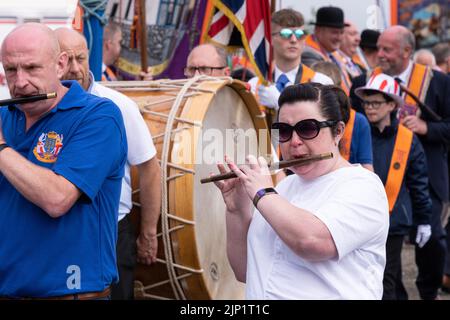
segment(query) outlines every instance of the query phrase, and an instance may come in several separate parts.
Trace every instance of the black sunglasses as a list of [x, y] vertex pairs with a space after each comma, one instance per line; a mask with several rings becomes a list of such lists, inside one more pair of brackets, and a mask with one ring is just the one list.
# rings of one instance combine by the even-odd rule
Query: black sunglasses
[[303, 139], [308, 140], [313, 139], [318, 136], [321, 128], [327, 127], [331, 127], [337, 124], [339, 122], [334, 120], [319, 121], [315, 119], [306, 119], [298, 122], [293, 126], [286, 123], [278, 122], [272, 124], [271, 128], [276, 131], [271, 133], [276, 135], [276, 132], [278, 132], [278, 139], [281, 143], [289, 141], [292, 137], [294, 129], [298, 136]]

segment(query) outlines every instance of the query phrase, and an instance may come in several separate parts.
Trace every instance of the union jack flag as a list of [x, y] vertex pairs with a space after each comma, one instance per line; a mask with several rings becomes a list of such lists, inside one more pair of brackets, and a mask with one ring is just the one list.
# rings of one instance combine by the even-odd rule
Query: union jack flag
[[270, 0], [209, 0], [210, 4], [205, 15], [205, 22], [203, 30], [208, 30], [203, 36], [203, 41], [212, 42], [218, 45], [229, 47], [244, 47], [244, 48], [256, 74], [264, 84], [271, 79], [271, 64], [272, 60], [271, 45], [270, 14]]

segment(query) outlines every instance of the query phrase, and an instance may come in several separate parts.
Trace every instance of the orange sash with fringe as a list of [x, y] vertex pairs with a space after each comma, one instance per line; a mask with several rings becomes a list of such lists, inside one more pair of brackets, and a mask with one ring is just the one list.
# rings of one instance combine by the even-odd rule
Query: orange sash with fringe
[[389, 210], [390, 214], [391, 214], [399, 194], [402, 183], [404, 176], [411, 147], [413, 138], [413, 132], [401, 124], [398, 126], [398, 130], [395, 143], [390, 165], [387, 179], [385, 185], [385, 190], [387, 195], [389, 206]]
[[352, 109], [350, 109], [350, 116], [348, 121], [346, 125], [345, 126], [344, 134], [340, 142], [340, 153], [342, 157], [348, 161], [349, 161], [350, 157], [350, 155], [352, 136], [356, 115], [356, 111]]

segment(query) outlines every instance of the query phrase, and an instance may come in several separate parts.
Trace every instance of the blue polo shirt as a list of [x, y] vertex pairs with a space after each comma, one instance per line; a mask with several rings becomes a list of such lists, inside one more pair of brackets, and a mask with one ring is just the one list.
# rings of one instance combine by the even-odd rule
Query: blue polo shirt
[[[46, 297], [85, 292], [101, 291], [117, 280], [116, 257], [115, 245], [117, 237], [117, 217], [122, 177], [127, 151], [126, 136], [120, 110], [109, 100], [87, 94], [76, 81], [62, 82], [69, 90], [58, 105], [25, 132], [25, 114], [14, 106], [1, 108], [0, 113], [3, 125], [3, 132], [7, 143], [24, 157], [34, 164], [47, 168], [64, 177], [75, 185], [83, 194], [71, 209], [64, 215], [58, 218], [52, 218], [45, 212], [22, 196], [0, 172], [0, 296], [23, 297]], [[44, 186], [41, 192], [47, 192]]]
[[358, 112], [356, 112], [354, 127], [352, 134], [352, 140], [350, 150], [350, 156], [349, 161], [350, 163], [371, 164], [373, 163], [372, 144], [370, 124], [365, 116]]

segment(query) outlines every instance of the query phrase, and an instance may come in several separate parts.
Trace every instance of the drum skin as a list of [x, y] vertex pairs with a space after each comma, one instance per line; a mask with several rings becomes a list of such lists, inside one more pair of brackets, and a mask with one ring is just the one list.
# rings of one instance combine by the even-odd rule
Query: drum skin
[[[135, 294], [136, 298], [161, 299], [244, 299], [244, 285], [236, 280], [228, 262], [226, 248], [225, 207], [220, 191], [212, 183], [201, 184], [200, 179], [217, 172], [216, 162], [222, 161], [225, 153], [241, 164], [248, 153], [262, 155], [269, 157], [272, 151], [266, 122], [253, 95], [249, 91], [245, 83], [229, 78], [209, 78], [196, 80], [185, 93], [188, 80], [173, 80], [142, 82], [114, 82], [102, 83], [125, 94], [137, 103], [153, 137], [158, 157], [166, 168], [166, 173], [162, 178], [161, 183], [167, 186], [162, 202], [166, 201], [167, 212], [162, 211], [159, 225], [158, 262], [150, 266], [138, 265], [136, 269]], [[134, 191], [132, 217], [136, 230], [139, 230], [139, 199], [137, 171], [132, 167], [132, 182]], [[175, 120], [167, 135], [167, 116], [177, 108]], [[163, 146], [164, 140], [166, 144], [166, 155]], [[177, 96], [181, 103], [176, 106]], [[170, 270], [175, 270], [170, 278]]]

